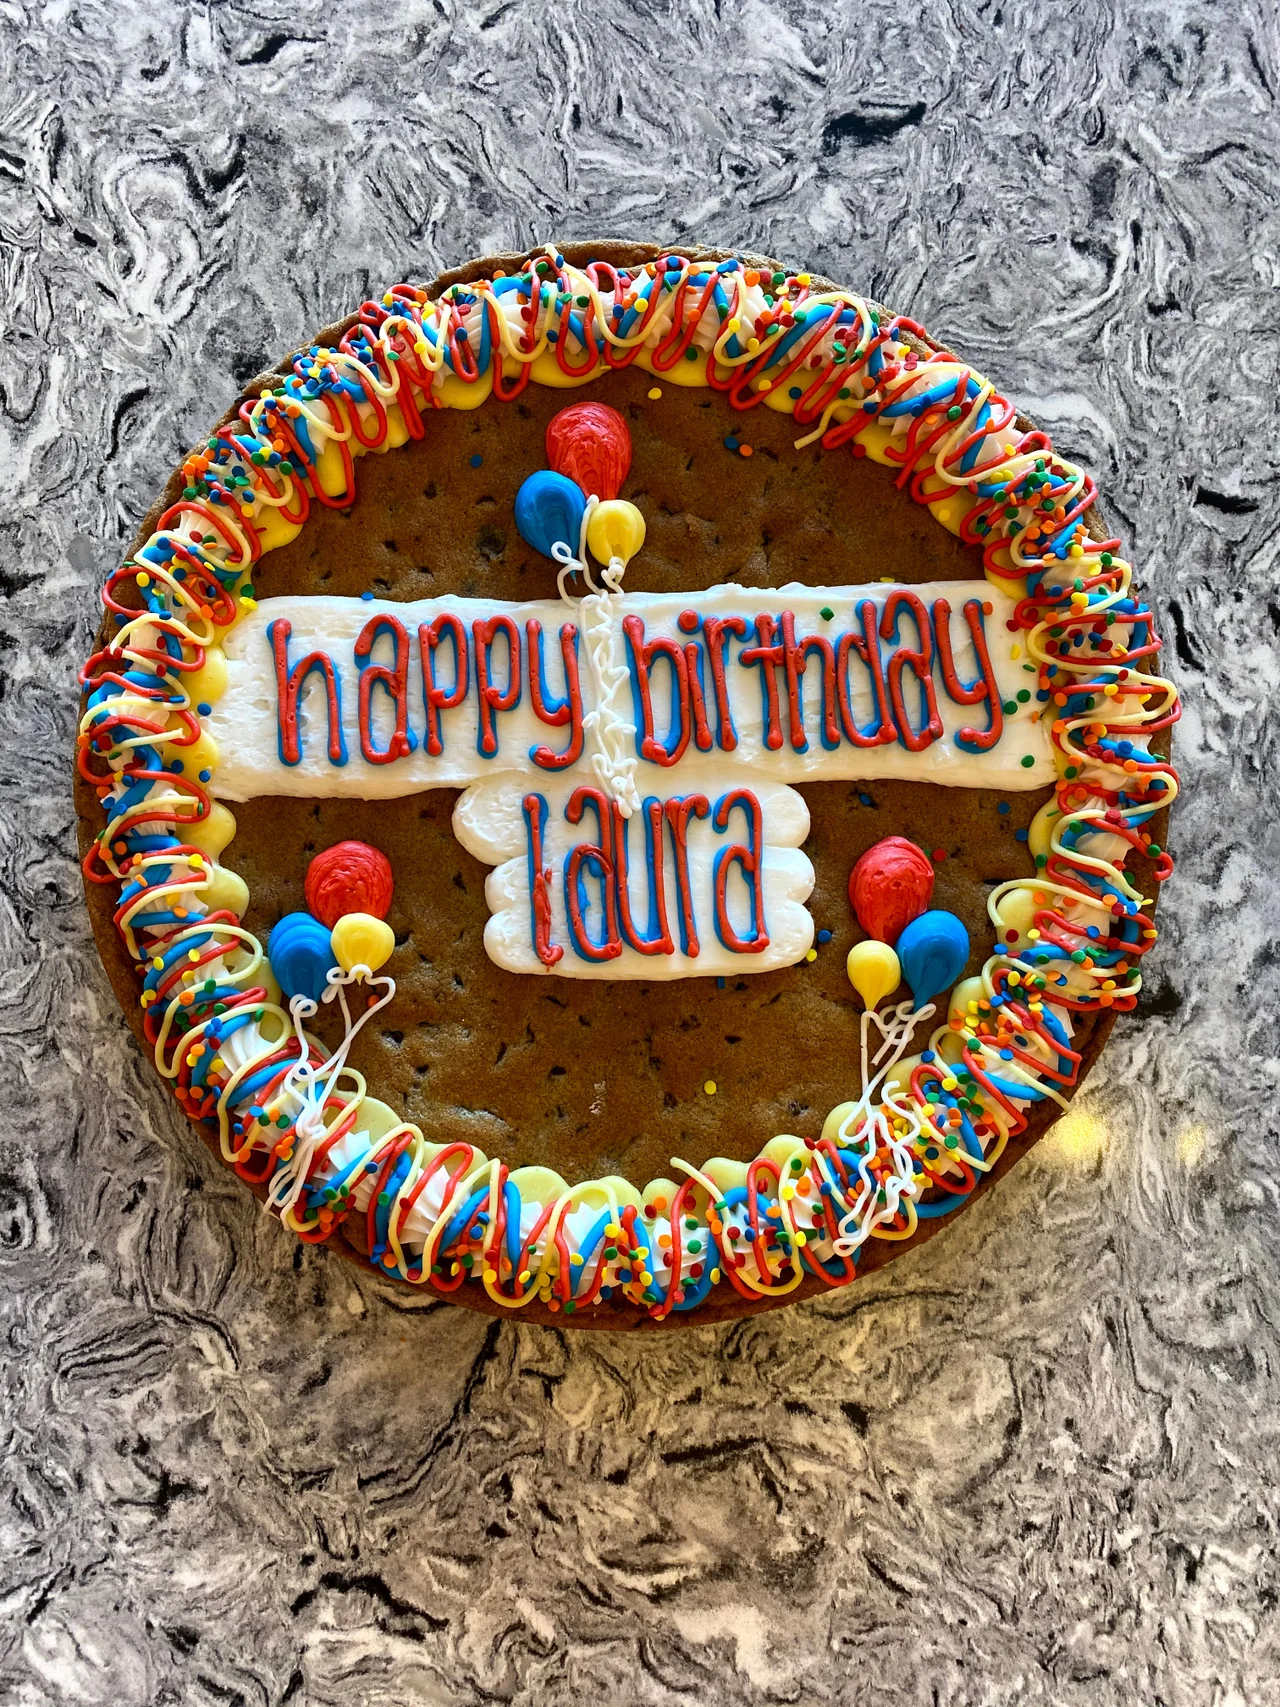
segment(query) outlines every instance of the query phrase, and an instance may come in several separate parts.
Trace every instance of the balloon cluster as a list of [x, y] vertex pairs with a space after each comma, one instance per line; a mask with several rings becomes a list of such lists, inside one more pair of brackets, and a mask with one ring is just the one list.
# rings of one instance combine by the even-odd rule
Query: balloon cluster
[[270, 931], [268, 950], [271, 968], [287, 998], [301, 996], [317, 1004], [324, 996], [331, 972], [338, 966], [348, 975], [361, 967], [371, 974], [383, 966], [394, 951], [394, 934], [384, 920], [394, 894], [390, 863], [382, 852], [362, 842], [344, 841], [315, 856], [309, 866], [305, 882], [307, 910], [286, 914]]
[[930, 860], [916, 845], [900, 837], [889, 837], [872, 846], [855, 864], [849, 882], [850, 903], [869, 938], [850, 949], [847, 965], [849, 979], [869, 1011], [874, 1009], [906, 980], [918, 1010], [955, 983], [969, 958], [970, 944], [967, 929], [953, 913], [927, 909], [933, 893], [934, 873]]
[[581, 568], [590, 590], [596, 590], [582, 560], [585, 547], [606, 567], [604, 580], [613, 592], [626, 566], [645, 541], [645, 521], [637, 506], [617, 496], [631, 463], [631, 441], [625, 420], [615, 408], [596, 402], [582, 402], [558, 411], [546, 428], [546, 452], [550, 468], [528, 476], [519, 489], [515, 503], [516, 526], [524, 541], [571, 573]]

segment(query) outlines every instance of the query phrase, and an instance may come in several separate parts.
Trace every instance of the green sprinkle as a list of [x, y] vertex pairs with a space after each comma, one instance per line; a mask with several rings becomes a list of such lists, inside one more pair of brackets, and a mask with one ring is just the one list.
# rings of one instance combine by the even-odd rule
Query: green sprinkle
[[1019, 702], [1024, 704], [1029, 702], [1030, 698], [1030, 691], [1026, 689], [1018, 691], [1016, 697]]
[[1018, 705], [1016, 700], [1009, 700], [1004, 703], [1003, 710], [1006, 715], [1015, 715], [1018, 710]]
[[819, 614], [821, 619], [825, 621], [829, 621], [833, 620], [835, 614], [832, 608], [828, 606], [824, 606], [820, 610]]
[[1027, 755], [1022, 758], [1021, 762], [1022, 768], [1030, 768], [1035, 764], [1034, 755]]

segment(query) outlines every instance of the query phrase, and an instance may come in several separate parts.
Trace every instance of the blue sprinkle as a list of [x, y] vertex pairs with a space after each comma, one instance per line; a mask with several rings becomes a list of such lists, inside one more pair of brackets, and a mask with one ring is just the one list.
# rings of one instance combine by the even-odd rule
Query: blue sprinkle
[[800, 399], [803, 394], [802, 387], [794, 386], [789, 389], [788, 395], [791, 399], [796, 400]]
[[1000, 815], [1008, 815], [1011, 810], [1010, 803], [1002, 801], [998, 803], [997, 810]]
[[922, 1062], [927, 1064], [933, 1062], [935, 1058], [935, 1053], [931, 1050], [927, 1050], [922, 1053], [921, 1058]]
[[1013, 1059], [1013, 1052], [1007, 1049], [1003, 1049], [999, 1052], [1001, 1060], [1008, 1061]]
[[481, 467], [484, 458], [478, 453], [470, 456], [470, 466], [474, 468]]
[[1020, 843], [1026, 843], [1028, 840], [1028, 831], [1025, 829], [1020, 829], [1015, 832], [1015, 839]]
[[817, 936], [818, 943], [824, 944], [829, 943], [832, 938], [832, 934], [830, 930], [824, 928], [818, 931]]
[[716, 980], [717, 988], [722, 989], [726, 987], [726, 979], [722, 976], [718, 976]]
[[211, 777], [211, 771], [207, 769], [199, 771], [199, 782], [204, 783], [210, 782]]
[[211, 714], [212, 710], [212, 706], [207, 702], [200, 702], [197, 707], [198, 714], [202, 716], [207, 716]]
[[374, 598], [374, 593], [370, 590], [365, 590], [360, 595], [361, 599], [366, 602], [372, 602]]
[[185, 765], [181, 759], [174, 759], [169, 766], [171, 773], [176, 774], [182, 774]]
[[740, 444], [740, 440], [735, 436], [731, 434], [726, 436], [723, 441], [725, 447], [731, 451], [738, 451]]
[[860, 802], [864, 806], [870, 806], [873, 804], [872, 797], [868, 794], [864, 793], [860, 793], [858, 797]]

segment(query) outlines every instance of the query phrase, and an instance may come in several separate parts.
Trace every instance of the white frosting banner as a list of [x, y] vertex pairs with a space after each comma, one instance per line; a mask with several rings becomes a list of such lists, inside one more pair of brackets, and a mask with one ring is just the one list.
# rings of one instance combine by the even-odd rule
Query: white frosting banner
[[441, 786], [466, 789], [455, 808], [454, 830], [467, 850], [491, 866], [486, 951], [510, 971], [653, 979], [763, 970], [800, 961], [812, 943], [807, 806], [789, 783], [897, 778], [1013, 792], [1054, 780], [1047, 724], [1009, 623], [1014, 606], [986, 581], [895, 586], [749, 588], [728, 584], [697, 594], [622, 593], [569, 605], [553, 599], [520, 603], [449, 596], [410, 604], [298, 595], [265, 600], [226, 636], [227, 690], [202, 720], [220, 748], [212, 792], [232, 802], [263, 795], [393, 797]]

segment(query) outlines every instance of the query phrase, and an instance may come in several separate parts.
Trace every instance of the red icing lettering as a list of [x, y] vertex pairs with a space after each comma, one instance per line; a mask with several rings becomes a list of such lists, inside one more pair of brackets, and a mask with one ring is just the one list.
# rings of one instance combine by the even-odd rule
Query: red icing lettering
[[311, 671], [319, 670], [324, 678], [328, 723], [328, 756], [332, 764], [341, 765], [347, 763], [347, 753], [341, 719], [341, 701], [339, 685], [332, 660], [326, 652], [313, 651], [290, 666], [288, 659], [288, 645], [292, 630], [288, 619], [278, 618], [268, 626], [267, 635], [272, 648], [277, 688], [278, 747], [282, 764], [295, 767], [302, 759], [299, 730], [299, 705], [302, 686]]
[[[433, 757], [440, 755], [443, 749], [440, 720], [440, 711], [457, 707], [466, 697], [469, 680], [469, 645], [466, 627], [461, 618], [451, 613], [442, 613], [429, 624], [420, 625], [418, 631], [426, 713], [426, 731], [425, 750]], [[452, 688], [442, 689], [437, 684], [435, 674], [435, 652], [446, 633], [451, 639], [454, 651], [455, 679]]]
[[690, 817], [706, 818], [711, 810], [706, 795], [696, 794], [687, 797], [670, 799], [665, 802], [664, 810], [670, 829], [675, 858], [682, 950], [689, 958], [697, 958], [700, 947], [693, 904], [688, 855], [687, 832]]
[[[862, 633], [850, 630], [842, 635], [837, 648], [836, 671], [839, 708], [845, 736], [851, 744], [863, 749], [894, 743], [898, 736], [891, 709], [880, 650], [877, 626], [879, 613], [873, 601], [866, 599], [859, 604], [857, 614]], [[849, 682], [850, 651], [856, 652], [868, 671], [879, 720], [875, 728], [865, 733], [859, 729], [854, 714]]]
[[[495, 713], [513, 709], [520, 701], [522, 668], [520, 630], [512, 617], [501, 614], [485, 619], [475, 619], [472, 624], [479, 718], [476, 749], [486, 758], [493, 758], [499, 750]], [[492, 650], [494, 641], [499, 632], [506, 638], [508, 655], [508, 681], [503, 689], [492, 682]]]
[[559, 754], [543, 744], [531, 749], [531, 758], [540, 768], [554, 770], [572, 766], [581, 755], [583, 746], [583, 715], [577, 649], [578, 630], [575, 624], [565, 622], [558, 631], [566, 686], [566, 698], [552, 702], [547, 695], [544, 674], [544, 649], [542, 624], [532, 617], [526, 624], [528, 647], [528, 673], [532, 708], [539, 720], [553, 727], [571, 724], [569, 745]]
[[[896, 649], [889, 660], [887, 673], [888, 687], [900, 738], [909, 751], [923, 751], [943, 734], [943, 725], [937, 706], [932, 674], [934, 643], [927, 610], [918, 595], [906, 589], [894, 589], [886, 602], [880, 625], [880, 637], [894, 642]], [[903, 699], [902, 674], [908, 667], [915, 676], [921, 693], [922, 723], [918, 731], [913, 728]], [[898, 645], [899, 614], [904, 607], [916, 623], [919, 645], [915, 650]]]
[[[359, 729], [362, 752], [367, 762], [378, 765], [390, 763], [416, 750], [416, 738], [408, 727], [408, 705], [407, 684], [410, 643], [408, 632], [397, 618], [383, 614], [370, 619], [355, 642], [354, 656], [362, 665], [359, 681]], [[392, 699], [395, 713], [395, 725], [386, 750], [380, 753], [374, 745], [372, 722], [372, 694], [376, 685], [381, 685]], [[391, 635], [394, 646], [394, 659], [391, 666], [367, 662], [378, 639], [384, 632]]]
[[701, 674], [701, 650], [696, 642], [687, 642], [684, 647], [693, 723], [693, 738], [698, 749], [703, 752], [711, 750], [714, 740], [706, 715], [706, 703]]
[[[617, 958], [622, 952], [618, 918], [611, 802], [602, 790], [582, 785], [574, 791], [565, 809], [566, 820], [573, 825], [580, 823], [584, 810], [589, 806], [595, 810], [600, 840], [597, 844], [579, 843], [570, 852], [565, 869], [566, 906], [575, 949], [586, 960], [602, 962]], [[584, 864], [594, 866], [599, 877], [604, 917], [603, 937], [600, 943], [592, 942], [586, 926]]]
[[1001, 739], [1003, 726], [1002, 703], [986, 643], [982, 603], [976, 599], [967, 600], [962, 610], [970, 633], [979, 670], [978, 678], [971, 684], [962, 684], [956, 671], [950, 631], [951, 608], [947, 600], [940, 598], [933, 603], [932, 612], [937, 651], [947, 695], [957, 704], [970, 705], [986, 702], [988, 709], [988, 728], [982, 731], [966, 726], [957, 731], [956, 744], [964, 750], [974, 752], [990, 750]]
[[540, 962], [549, 968], [557, 964], [563, 955], [563, 946], [551, 943], [551, 903], [550, 898], [551, 868], [543, 865], [544, 830], [548, 808], [545, 799], [540, 794], [530, 793], [524, 797], [523, 808], [529, 842], [529, 856], [531, 919], [534, 947]]
[[756, 616], [754, 624], [757, 645], [741, 650], [739, 661], [744, 665], [759, 665], [764, 695], [764, 746], [771, 750], [779, 750], [784, 743], [780, 720], [780, 703], [775, 671], [777, 667], [784, 664], [786, 649], [783, 643], [774, 641], [775, 625], [772, 617], [763, 613]]
[[722, 751], [733, 751], [738, 744], [727, 689], [725, 656], [729, 636], [744, 637], [747, 631], [746, 620], [738, 615], [725, 618], [706, 617], [703, 623], [703, 630], [711, 672], [717, 713], [717, 741]]
[[650, 797], [643, 805], [650, 904], [649, 935], [641, 934], [633, 919], [630, 898], [629, 826], [617, 802], [612, 804], [618, 910], [622, 932], [630, 946], [643, 955], [669, 955], [675, 952], [667, 916], [663, 835], [664, 808], [661, 801]]
[[836, 664], [835, 653], [830, 641], [820, 634], [814, 634], [796, 642], [794, 613], [786, 610], [782, 616], [784, 656], [790, 715], [790, 736], [793, 749], [799, 752], [807, 751], [808, 743], [804, 728], [801, 678], [804, 674], [809, 652], [816, 653], [821, 661], [822, 720], [823, 742], [829, 749], [839, 745], [840, 731], [836, 711]]
[[[687, 748], [691, 730], [691, 712], [688, 665], [681, 644], [673, 639], [659, 636], [646, 643], [644, 620], [638, 616], [627, 615], [622, 625], [630, 646], [633, 676], [639, 695], [643, 725], [640, 744], [641, 756], [664, 767], [676, 766]], [[672, 714], [671, 727], [665, 744], [657, 738], [652, 705], [651, 672], [654, 661], [660, 657], [668, 660], [672, 673]]]
[[[762, 811], [758, 798], [748, 789], [736, 789], [722, 796], [715, 809], [713, 825], [718, 832], [726, 829], [730, 813], [736, 806], [745, 812], [748, 822], [748, 843], [730, 845], [717, 853], [714, 863], [715, 914], [717, 935], [726, 948], [741, 954], [759, 954], [769, 946], [765, 917], [762, 860], [763, 830]], [[727, 908], [727, 886], [731, 867], [736, 862], [752, 888], [752, 937], [743, 939], [732, 927]]]

